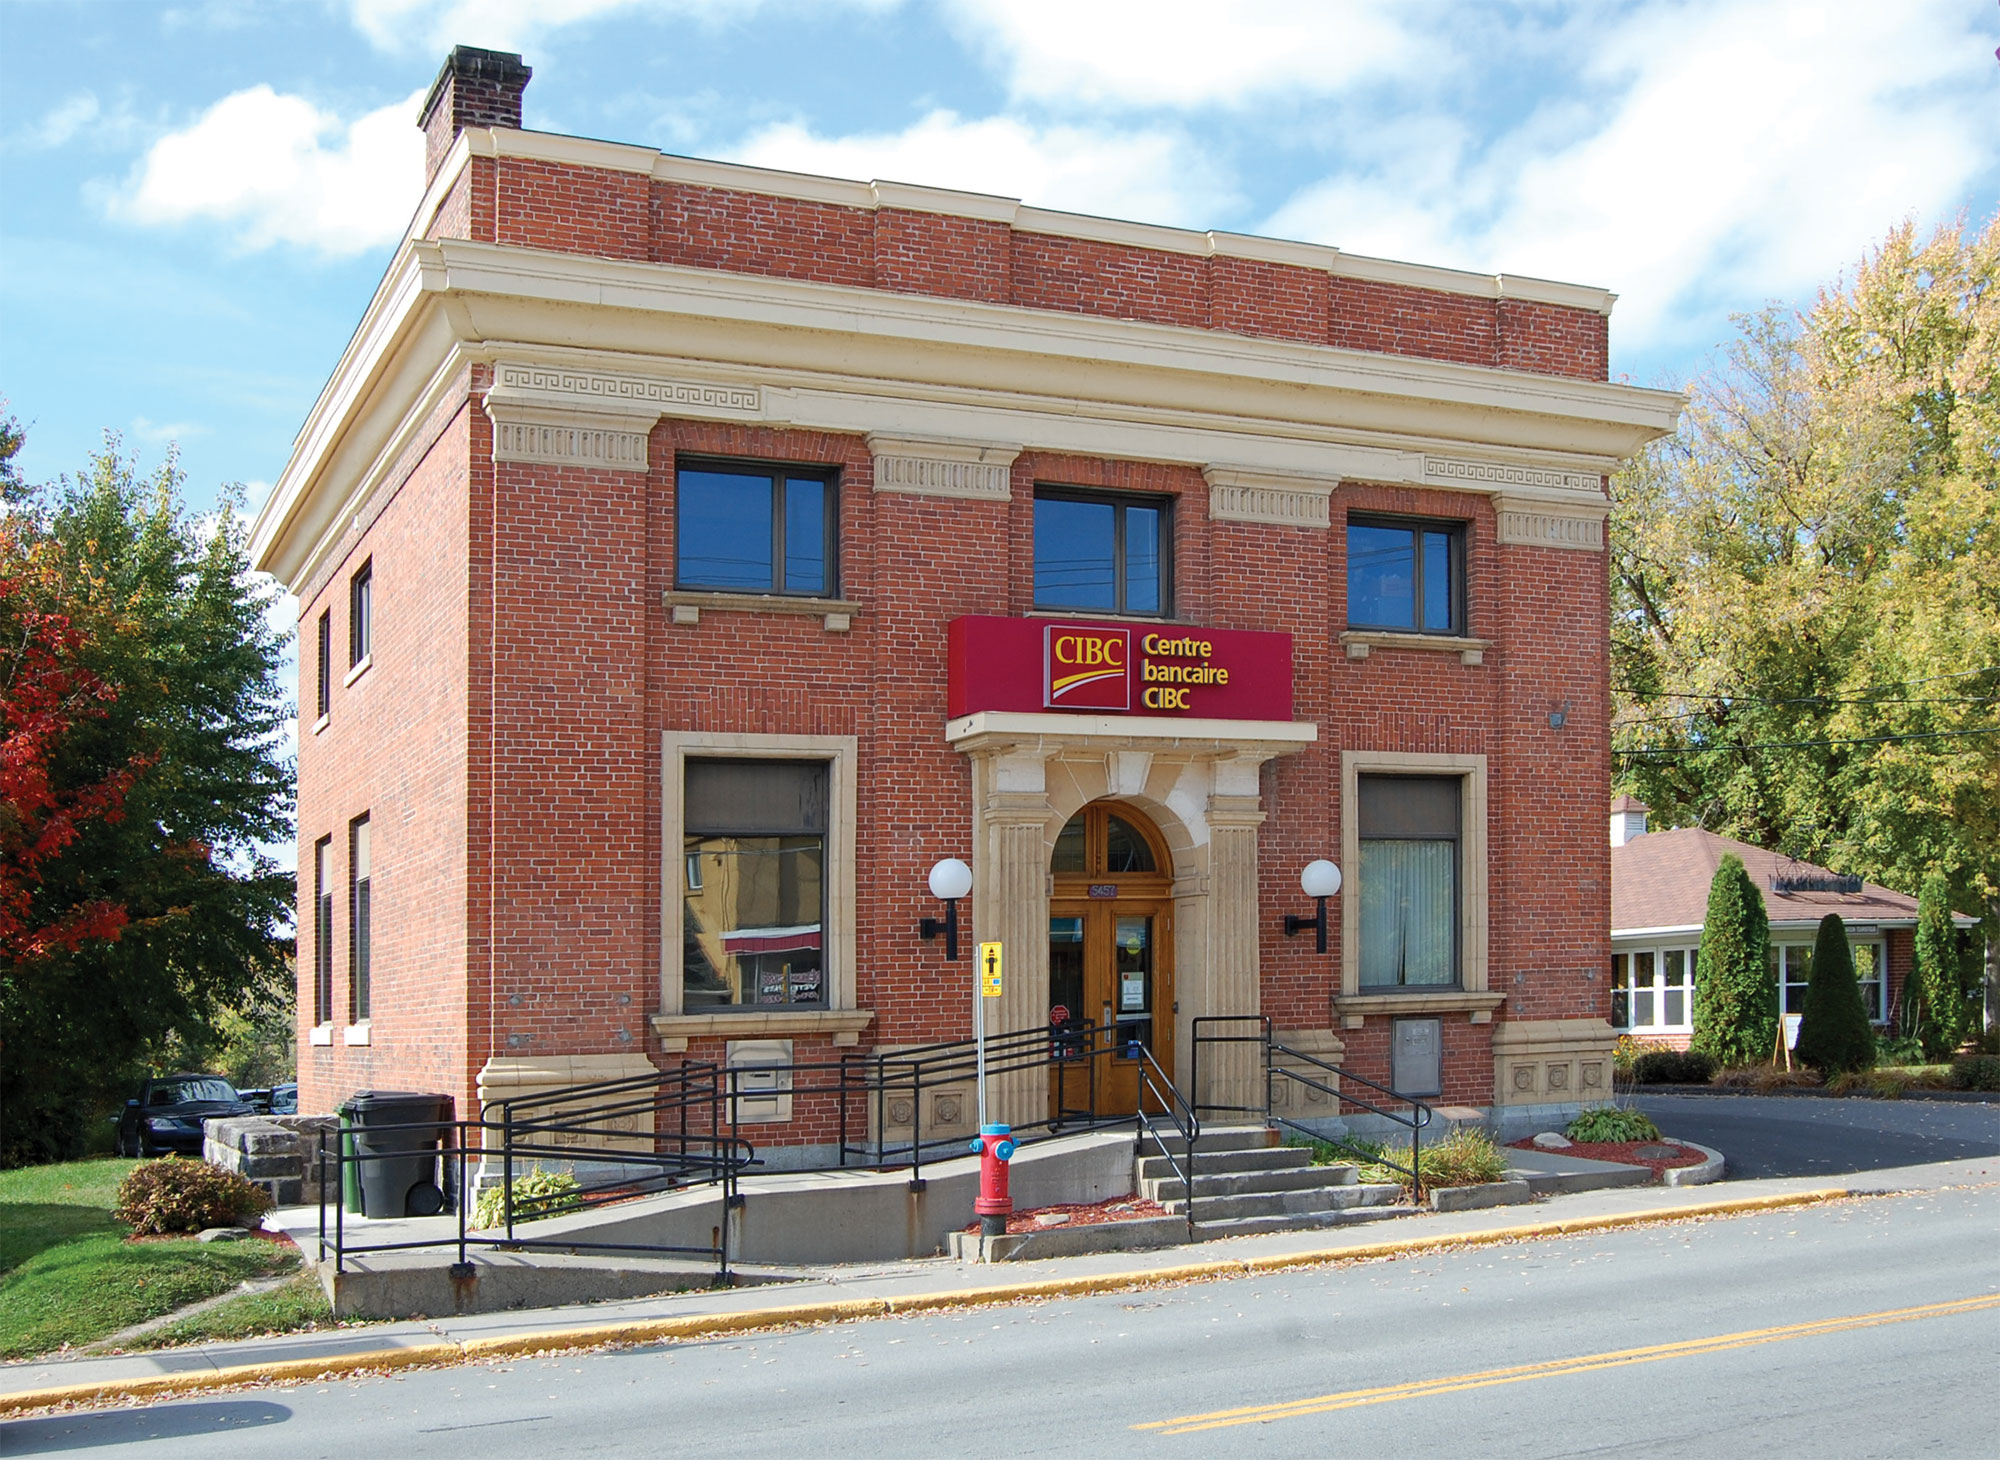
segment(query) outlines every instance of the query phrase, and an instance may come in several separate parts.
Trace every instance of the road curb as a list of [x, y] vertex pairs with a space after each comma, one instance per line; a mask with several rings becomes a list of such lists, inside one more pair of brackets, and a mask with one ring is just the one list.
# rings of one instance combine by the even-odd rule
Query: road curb
[[1828, 1188], [1521, 1224], [1479, 1231], [1419, 1236], [1362, 1245], [1179, 1265], [1147, 1270], [1046, 1279], [893, 1298], [854, 1299], [652, 1319], [375, 1350], [326, 1357], [245, 1364], [205, 1371], [109, 1380], [0, 1394], [0, 1416], [69, 1404], [155, 1398], [251, 1383], [316, 1380], [361, 1371], [447, 1365], [617, 1343], [643, 1343], [714, 1336], [754, 1329], [846, 1321], [1043, 1298], [1085, 1296], [1146, 1288], [1159, 1283], [1251, 1275], [1344, 1262], [1385, 1259], [1446, 1249], [1618, 1229], [1667, 1220], [1745, 1214], [1820, 1204], [1855, 1194], [1847, 1187]]

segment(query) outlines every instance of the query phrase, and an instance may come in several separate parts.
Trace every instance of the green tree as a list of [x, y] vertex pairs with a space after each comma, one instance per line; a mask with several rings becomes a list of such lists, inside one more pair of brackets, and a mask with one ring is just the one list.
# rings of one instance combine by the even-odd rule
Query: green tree
[[1948, 883], [1942, 873], [1933, 872], [1922, 881], [1914, 943], [1914, 963], [1907, 980], [1903, 1000], [1906, 1013], [1900, 1032], [1920, 1039], [1926, 1056], [1934, 1059], [1949, 1055], [1959, 1042], [1965, 999], [1961, 985], [1962, 963], [1959, 934], [1951, 919]]
[[282, 733], [290, 710], [278, 675], [284, 640], [266, 621], [273, 590], [253, 583], [246, 561], [239, 495], [227, 495], [213, 520], [186, 511], [175, 458], [144, 479], [111, 437], [81, 478], [17, 493], [7, 521], [47, 570], [24, 588], [34, 609], [116, 629], [88, 636], [77, 648], [81, 664], [114, 695], [71, 726], [51, 764], [54, 787], [95, 784], [122, 767], [137, 768], [124, 792], [121, 816], [90, 819], [40, 868], [44, 920], [62, 904], [113, 908], [118, 925], [96, 937], [0, 962], [0, 1161], [11, 1164], [75, 1152], [91, 1114], [107, 1105], [153, 1050], [214, 1043], [212, 1021], [280, 967], [288, 951], [293, 880], [258, 851], [290, 836], [291, 771]]
[[1623, 784], [1652, 806], [1661, 825], [1696, 825], [1913, 892], [1933, 868], [1944, 874], [1954, 906], [1983, 909], [1990, 950], [2000, 929], [2000, 215], [1976, 232], [1951, 224], [1922, 239], [1907, 223], [1802, 314], [1772, 308], [1745, 320], [1722, 365], [1693, 383], [1682, 429], [1620, 474], [1613, 484], [1614, 734]]
[[1760, 892], [1739, 857], [1725, 853], [1712, 881], [1696, 963], [1693, 1047], [1730, 1066], [1767, 1061], [1776, 1046], [1778, 1018], [1776, 983], [1769, 964], [1768, 915]]
[[1828, 914], [1821, 920], [1815, 942], [1795, 1051], [1802, 1062], [1823, 1074], [1872, 1068], [1875, 1060], [1875, 1040], [1856, 977], [1852, 951], [1844, 923], [1837, 914]]

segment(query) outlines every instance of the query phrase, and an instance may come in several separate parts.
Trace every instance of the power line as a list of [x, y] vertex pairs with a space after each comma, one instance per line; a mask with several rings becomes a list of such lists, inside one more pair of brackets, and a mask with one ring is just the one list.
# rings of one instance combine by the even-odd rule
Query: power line
[[[1883, 705], [1989, 705], [2000, 702], [2000, 696], [1950, 697], [1863, 699], [1846, 699], [1835, 697], [1805, 697], [1795, 700], [1759, 700], [1753, 697], [1725, 697], [1752, 703], [1778, 705], [1796, 703]], [[1613, 722], [1613, 729], [1698, 718], [1711, 712], [1704, 709], [1697, 709]]]
[[1746, 744], [1721, 743], [1703, 746], [1661, 747], [1643, 747], [1613, 751], [1617, 756], [1673, 756], [1707, 754], [1723, 751], [1810, 748], [1838, 745], [1867, 744], [1942, 738], [1960, 738], [2000, 734], [2000, 725], [1957, 731], [1922, 732], [1841, 739], [1808, 740], [1788, 742], [1758, 742]]
[[[1768, 704], [1817, 703], [1853, 703], [1868, 704], [1897, 702], [1873, 697], [1866, 693], [1858, 697], [1814, 695], [1783, 698], [1766, 697], [1747, 691], [1646, 688], [1629, 685], [1613, 685], [1614, 691], [1650, 700], [1669, 698], [1720, 700], [1724, 699]], [[2000, 673], [2000, 665], [1949, 674], [1882, 683], [1865, 687], [1866, 691], [1903, 688], [1909, 686]], [[1907, 703], [1953, 702], [1949, 700], [1931, 701], [1916, 699]]]

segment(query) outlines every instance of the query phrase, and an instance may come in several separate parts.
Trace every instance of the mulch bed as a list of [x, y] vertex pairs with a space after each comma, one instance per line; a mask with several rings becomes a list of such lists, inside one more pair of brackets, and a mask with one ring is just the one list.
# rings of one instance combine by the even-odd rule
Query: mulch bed
[[[1061, 1227], [1093, 1225], [1160, 1217], [1170, 1215], [1158, 1202], [1136, 1196], [1113, 1199], [1093, 1204], [1061, 1204], [1010, 1214], [1006, 1231], [1010, 1234], [1026, 1233]], [[977, 1233], [980, 1224], [975, 1222], [962, 1230]], [[1060, 1221], [1037, 1220], [1060, 1216]]]
[[[1651, 1140], [1623, 1142], [1576, 1142], [1552, 1154], [1648, 1167], [1656, 1181], [1664, 1170], [1698, 1165], [1706, 1158], [1701, 1151], [1670, 1141]], [[1509, 1143], [1512, 1149], [1537, 1150], [1531, 1138]]]

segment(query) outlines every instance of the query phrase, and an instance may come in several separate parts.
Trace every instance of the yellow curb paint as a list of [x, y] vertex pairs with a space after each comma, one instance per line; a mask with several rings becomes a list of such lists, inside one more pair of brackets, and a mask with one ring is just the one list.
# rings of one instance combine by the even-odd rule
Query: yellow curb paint
[[1843, 1199], [1853, 1194], [1847, 1187], [1726, 1200], [1453, 1234], [1438, 1234], [1363, 1245], [1174, 1266], [1143, 1271], [1049, 1279], [896, 1298], [861, 1299], [678, 1317], [369, 1351], [320, 1359], [290, 1360], [171, 1375], [154, 1375], [0, 1395], [0, 1415], [71, 1403], [154, 1397], [247, 1383], [306, 1381], [357, 1371], [446, 1364], [613, 1343], [644, 1343], [764, 1328], [918, 1313], [953, 1307], [988, 1306], [1011, 1301], [1129, 1291], [1158, 1283], [1224, 1278], [1337, 1262], [1415, 1255], [1444, 1248], [1483, 1245], [1648, 1224], [1657, 1221], [1777, 1210]]

